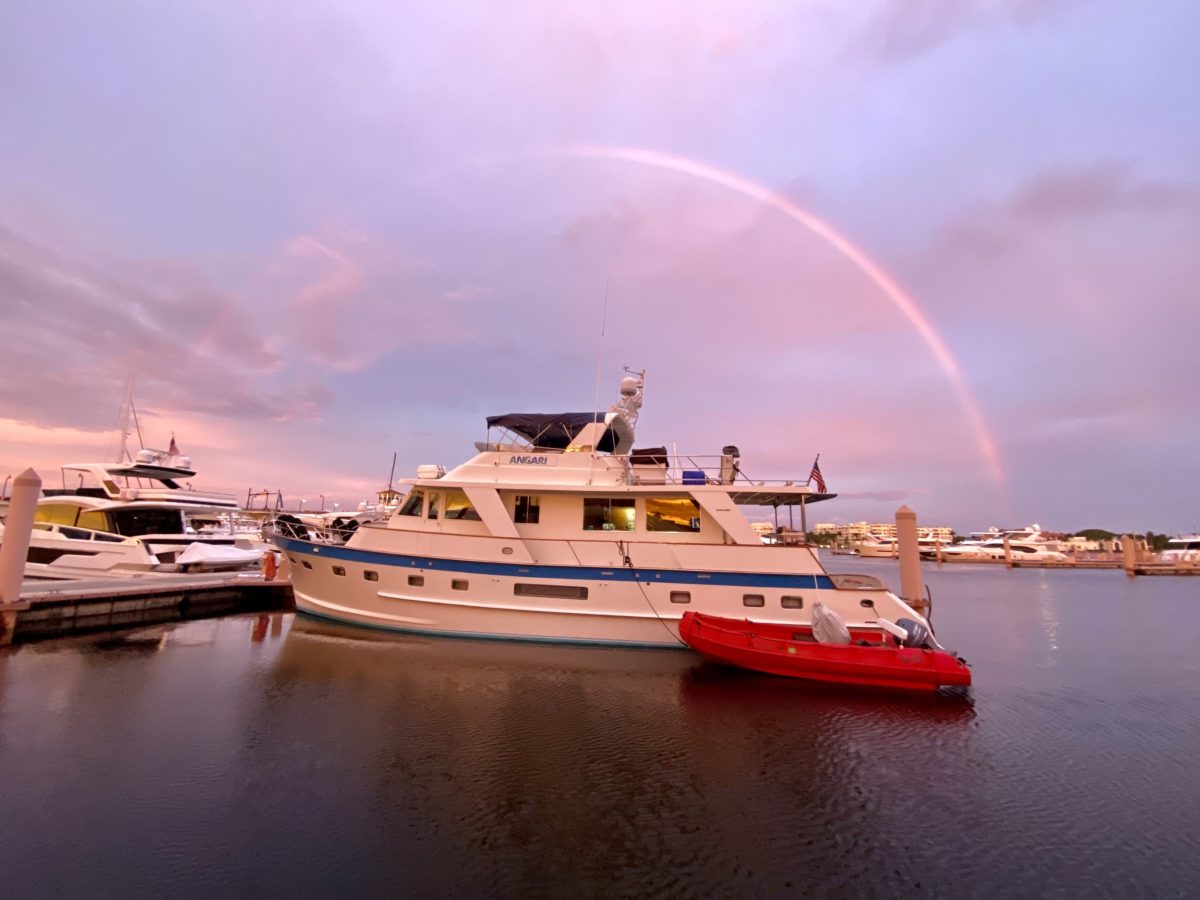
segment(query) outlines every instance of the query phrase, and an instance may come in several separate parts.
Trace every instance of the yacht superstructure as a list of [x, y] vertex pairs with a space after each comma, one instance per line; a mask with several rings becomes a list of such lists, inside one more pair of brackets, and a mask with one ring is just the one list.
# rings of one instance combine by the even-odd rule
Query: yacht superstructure
[[632, 373], [621, 381], [619, 400], [604, 413], [516, 414], [489, 417], [489, 440], [476, 444], [477, 454], [452, 470], [421, 465], [402, 506], [384, 523], [364, 523], [341, 546], [277, 533], [274, 539], [290, 560], [297, 609], [308, 614], [369, 627], [447, 635], [645, 646], [680, 646], [678, 623], [686, 610], [779, 623], [806, 623], [817, 599], [853, 625], [869, 627], [879, 618], [926, 620], [870, 576], [828, 575], [812, 548], [801, 542], [764, 544], [739, 506], [801, 507], [833, 497], [800, 480], [765, 482], [746, 478], [736, 446], [708, 458], [667, 454], [665, 447], [632, 448], [643, 397], [644, 373]]

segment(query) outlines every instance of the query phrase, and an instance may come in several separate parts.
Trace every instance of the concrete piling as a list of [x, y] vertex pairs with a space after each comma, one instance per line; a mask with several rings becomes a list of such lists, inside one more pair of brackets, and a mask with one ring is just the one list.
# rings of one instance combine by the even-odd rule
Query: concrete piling
[[895, 514], [897, 541], [897, 550], [900, 566], [901, 598], [915, 609], [924, 614], [927, 604], [925, 600], [920, 570], [920, 559], [916, 520], [916, 513], [905, 505], [899, 508]]
[[1122, 555], [1126, 574], [1131, 576], [1136, 575], [1136, 569], [1138, 561], [1138, 551], [1136, 541], [1131, 535], [1124, 535], [1121, 540]]
[[2, 541], [0, 545], [0, 644], [9, 643], [15, 627], [16, 614], [21, 602], [21, 590], [37, 504], [41, 491], [41, 479], [35, 471], [30, 468], [21, 473], [15, 480], [6, 518]]

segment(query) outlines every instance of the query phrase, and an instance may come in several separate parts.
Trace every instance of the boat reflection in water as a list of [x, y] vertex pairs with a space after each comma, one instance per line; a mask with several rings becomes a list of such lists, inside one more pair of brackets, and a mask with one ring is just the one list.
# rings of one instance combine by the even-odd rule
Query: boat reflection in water
[[337, 768], [367, 776], [370, 784], [338, 788], [347, 807], [361, 801], [377, 827], [391, 826], [395, 853], [421, 835], [426, 852], [414, 856], [416, 880], [491, 895], [633, 892], [647, 896], [698, 890], [733, 896], [752, 870], [756, 881], [782, 890], [803, 866], [824, 878], [846, 878], [845, 866], [827, 853], [834, 843], [870, 840], [890, 781], [898, 794], [914, 765], [913, 747], [933, 744], [961, 762], [971, 758], [971, 704], [904, 697], [878, 700], [715, 667], [686, 652], [551, 646], [382, 634], [297, 618], [274, 665], [274, 714], [290, 717], [279, 708], [280, 695], [311, 695], [313, 682], [323, 685], [322, 721], [310, 721], [305, 735], [327, 768], [317, 773], [297, 764], [300, 777], [328, 777], [328, 747], [336, 745]]

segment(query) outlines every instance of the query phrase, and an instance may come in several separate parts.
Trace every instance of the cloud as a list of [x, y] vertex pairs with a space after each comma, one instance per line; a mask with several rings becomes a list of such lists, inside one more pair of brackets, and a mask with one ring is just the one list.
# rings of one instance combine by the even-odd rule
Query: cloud
[[1141, 178], [1133, 165], [1122, 161], [1106, 161], [1089, 165], [1052, 167], [1033, 174], [999, 200], [980, 203], [958, 214], [942, 226], [935, 252], [986, 258], [1002, 255], [1037, 239], [1050, 228], [1071, 222], [1078, 222], [1131, 213], [1151, 215], [1175, 211], [1200, 209], [1200, 184]]
[[216, 411], [230, 415], [259, 415], [288, 406], [288, 395], [256, 387], [260, 380], [281, 368], [281, 360], [253, 312], [246, 309], [242, 299], [216, 287], [196, 270], [180, 262], [131, 259], [106, 248], [73, 246], [68, 238], [22, 231], [18, 226], [0, 223], [0, 289], [6, 304], [7, 375], [0, 387], [0, 416], [74, 427], [94, 425], [116, 411], [126, 373], [136, 372], [143, 390], [170, 397], [184, 409]]
[[883, 63], [896, 63], [924, 54], [944, 44], [965, 32], [986, 27], [1004, 26], [1024, 29], [1032, 26], [1056, 8], [1070, 4], [1076, 0], [882, 0], [853, 45], [858, 55], [868, 55]]

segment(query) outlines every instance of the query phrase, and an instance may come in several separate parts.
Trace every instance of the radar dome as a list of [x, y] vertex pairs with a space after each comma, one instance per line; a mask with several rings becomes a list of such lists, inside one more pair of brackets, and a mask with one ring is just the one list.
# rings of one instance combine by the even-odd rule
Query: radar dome
[[639, 382], [636, 377], [628, 376], [622, 379], [620, 386], [620, 394], [623, 396], [632, 396], [636, 394], [639, 388]]

